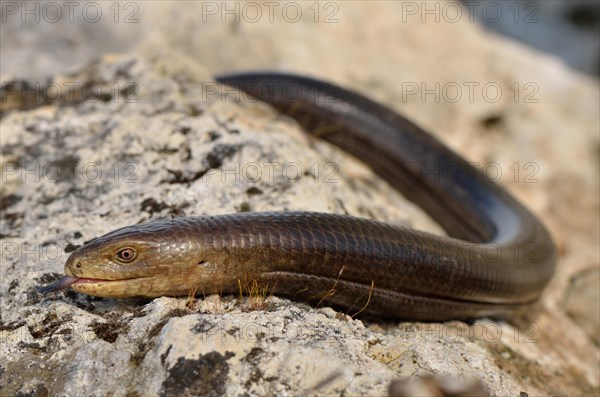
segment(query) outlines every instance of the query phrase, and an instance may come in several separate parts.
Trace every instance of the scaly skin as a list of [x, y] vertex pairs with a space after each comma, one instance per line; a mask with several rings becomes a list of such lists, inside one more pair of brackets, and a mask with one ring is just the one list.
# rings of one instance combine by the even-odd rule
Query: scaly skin
[[236, 293], [244, 286], [257, 282], [275, 293], [347, 308], [351, 314], [361, 312], [398, 318], [436, 321], [482, 317], [510, 317], [538, 298], [552, 276], [557, 256], [554, 243], [542, 223], [500, 187], [487, 180], [464, 160], [431, 136], [398, 114], [357, 94], [309, 78], [271, 73], [221, 76], [218, 81], [238, 88], [268, 103], [297, 120], [309, 131], [353, 154], [373, 168], [379, 175], [422, 207], [440, 223], [451, 237], [443, 237], [349, 216], [306, 212], [271, 212], [183, 218], [157, 221], [123, 228], [96, 239], [72, 253], [65, 266], [66, 277], [45, 290], [71, 287], [80, 292], [103, 297], [186, 295], [192, 293]]

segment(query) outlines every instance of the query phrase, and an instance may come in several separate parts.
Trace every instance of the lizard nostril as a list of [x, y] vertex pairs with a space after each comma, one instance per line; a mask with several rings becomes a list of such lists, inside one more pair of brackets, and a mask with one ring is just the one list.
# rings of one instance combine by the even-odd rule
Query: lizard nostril
[[77, 262], [75, 266], [77, 268], [81, 268], [81, 263], [79, 262]]

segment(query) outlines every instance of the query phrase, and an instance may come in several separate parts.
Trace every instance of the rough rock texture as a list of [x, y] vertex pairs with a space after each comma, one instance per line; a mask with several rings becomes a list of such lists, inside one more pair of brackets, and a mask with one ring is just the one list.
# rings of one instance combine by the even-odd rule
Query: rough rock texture
[[[221, 22], [220, 17], [202, 21], [200, 4], [163, 3], [141, 9], [140, 31], [152, 32], [140, 38], [137, 52], [126, 56], [107, 55], [74, 74], [52, 76], [42, 82], [96, 84], [98, 95], [35, 101], [15, 94], [2, 100], [2, 164], [0, 376], [0, 395], [245, 395], [401, 395], [406, 385], [397, 378], [446, 379], [449, 385], [467, 390], [477, 381], [489, 395], [593, 395], [599, 393], [598, 220], [599, 103], [597, 82], [571, 72], [557, 61], [491, 35], [468, 23], [421, 23], [420, 18], [402, 17], [402, 6], [392, 2], [364, 4], [338, 4], [337, 24], [316, 23], [308, 16], [296, 22]], [[307, 139], [296, 124], [266, 106], [212, 93], [212, 74], [229, 70], [256, 68], [280, 69], [312, 74], [361, 91], [413, 118], [466, 157], [491, 171], [502, 170], [499, 180], [547, 223], [561, 248], [561, 259], [554, 279], [529, 320], [514, 325], [486, 320], [440, 324], [402, 323], [355, 319], [327, 308], [315, 308], [275, 297], [242, 299], [235, 297], [162, 298], [151, 301], [99, 299], [68, 292], [42, 297], [32, 287], [58, 279], [68, 253], [94, 237], [119, 227], [159, 217], [261, 210], [305, 209], [353, 214], [441, 233], [435, 224], [356, 161], [324, 143]], [[13, 69], [1, 80], [5, 92], [14, 92], [19, 75]], [[502, 94], [496, 102], [476, 88], [488, 84], [501, 86]], [[449, 90], [421, 97], [422, 85], [431, 90], [438, 83]], [[471, 102], [466, 84], [477, 83]], [[453, 101], [455, 84], [462, 88], [462, 96]]]

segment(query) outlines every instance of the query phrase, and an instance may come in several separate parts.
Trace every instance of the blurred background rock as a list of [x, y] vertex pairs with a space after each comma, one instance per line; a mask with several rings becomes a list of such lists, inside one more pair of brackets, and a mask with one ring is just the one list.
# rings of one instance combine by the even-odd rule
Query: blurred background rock
[[[0, 33], [2, 38], [0, 45], [0, 72], [20, 78], [37, 78], [75, 70], [104, 52], [124, 52], [135, 48], [160, 21], [146, 18], [148, 7], [166, 11], [154, 14], [159, 18], [169, 15], [169, 10], [183, 6], [182, 2], [156, 2], [149, 4], [122, 2], [118, 8], [112, 3], [105, 2], [99, 7], [91, 5], [86, 8], [86, 3], [99, 4], [92, 1], [78, 2], [78, 6], [70, 9], [61, 2], [17, 1], [2, 1]], [[518, 40], [540, 50], [557, 56], [574, 69], [597, 76], [600, 72], [600, 2], [593, 0], [529, 0], [507, 1], [483, 0], [462, 0], [465, 16], [482, 24], [488, 29]], [[435, 13], [444, 18], [445, 1], [419, 2], [406, 1], [405, 13], [410, 16], [414, 9], [409, 3], [416, 5], [418, 16], [432, 21]], [[89, 23], [97, 14], [99, 9], [102, 13], [97, 22]], [[454, 18], [453, 11], [447, 7], [447, 18]], [[426, 10], [434, 11], [428, 16], [421, 13]], [[321, 9], [322, 17], [326, 15], [326, 9]], [[88, 22], [82, 17], [84, 9]]]
[[597, 76], [600, 72], [600, 48], [599, 44], [600, 30], [600, 2], [595, 0], [573, 0], [569, 1], [547, 0], [494, 1], [490, 0], [462, 0], [466, 7], [483, 11], [473, 13], [477, 20], [489, 29], [523, 42], [533, 47], [560, 57], [569, 65], [575, 69]]

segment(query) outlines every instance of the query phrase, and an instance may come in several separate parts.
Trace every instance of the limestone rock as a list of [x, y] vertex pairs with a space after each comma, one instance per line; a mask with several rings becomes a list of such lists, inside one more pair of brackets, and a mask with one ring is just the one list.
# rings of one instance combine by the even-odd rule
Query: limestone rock
[[[397, 378], [438, 376], [463, 384], [479, 382], [489, 395], [589, 395], [599, 393], [598, 307], [584, 302], [597, 298], [598, 240], [598, 82], [571, 72], [556, 60], [490, 34], [467, 21], [426, 23], [402, 13], [402, 3], [340, 3], [336, 24], [315, 23], [308, 16], [294, 23], [283, 20], [233, 23], [201, 18], [201, 3], [144, 3], [136, 51], [128, 55], [106, 55], [73, 73], [55, 73], [44, 82], [93, 84], [99, 91], [76, 90], [73, 97], [23, 104], [18, 95], [2, 103], [2, 168], [0, 375], [1, 395], [244, 395], [384, 395], [400, 387]], [[346, 314], [273, 297], [258, 302], [237, 297], [160, 298], [151, 301], [99, 299], [68, 292], [42, 297], [33, 287], [59, 278], [67, 255], [86, 241], [119, 227], [161, 217], [266, 210], [305, 209], [353, 214], [440, 233], [432, 221], [355, 160], [324, 143], [309, 140], [295, 123], [262, 104], [236, 100], [212, 91], [214, 73], [260, 68], [292, 71], [315, 75], [357, 90], [404, 113], [489, 172], [500, 170], [499, 180], [547, 223], [562, 250], [558, 269], [532, 320], [518, 325], [480, 319], [471, 325], [460, 322], [437, 324], [383, 322], [350, 318]], [[19, 81], [35, 86], [36, 80], [10, 72], [1, 77], [4, 90], [12, 90]], [[478, 88], [500, 86], [502, 94], [496, 101]], [[462, 95], [454, 102], [450, 89], [462, 89]], [[472, 102], [467, 96], [470, 83], [476, 89]], [[269, 175], [267, 164], [280, 163]]]

